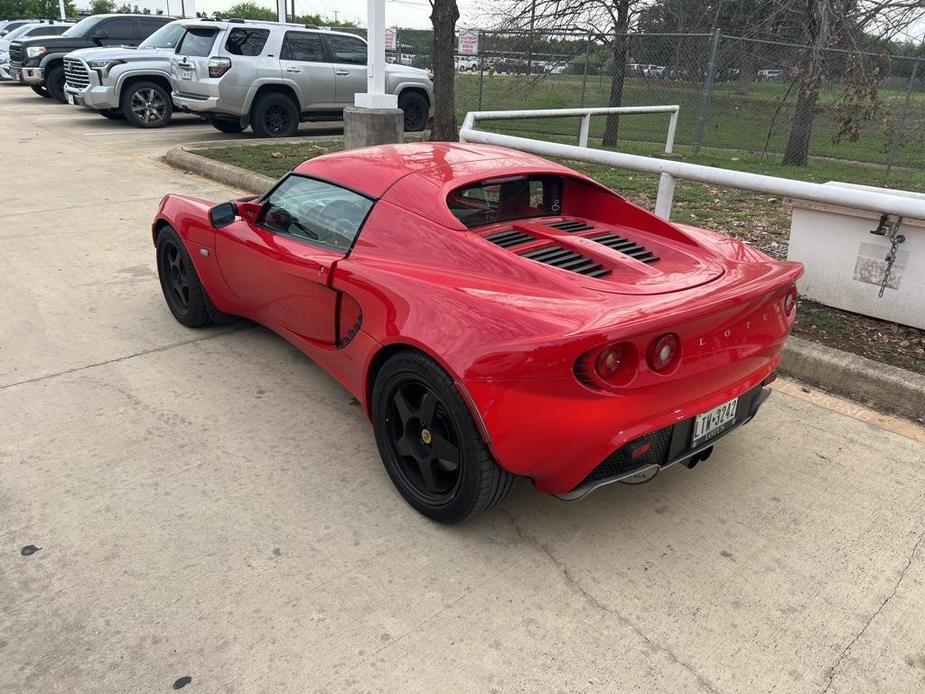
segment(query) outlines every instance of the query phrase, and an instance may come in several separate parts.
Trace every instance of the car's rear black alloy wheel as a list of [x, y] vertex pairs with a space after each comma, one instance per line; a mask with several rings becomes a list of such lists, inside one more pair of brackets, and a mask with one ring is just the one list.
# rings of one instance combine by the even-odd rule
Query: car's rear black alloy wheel
[[398, 465], [398, 471], [417, 493], [430, 503], [442, 503], [452, 498], [459, 484], [461, 455], [459, 434], [451, 416], [437, 394], [420, 379], [409, 378], [395, 385], [390, 394], [386, 419], [391, 443]]
[[495, 462], [451, 376], [430, 357], [411, 349], [399, 351], [388, 358], [378, 371], [371, 392], [371, 416], [378, 449], [388, 475], [405, 500], [420, 513], [441, 523], [457, 523], [499, 504], [511, 490], [514, 477]]
[[288, 110], [281, 105], [273, 104], [266, 109], [264, 119], [266, 129], [271, 133], [275, 135], [281, 135], [288, 132], [291, 125]]
[[186, 265], [178, 247], [173, 242], [168, 242], [165, 246], [163, 260], [166, 264], [164, 277], [171, 292], [170, 297], [176, 308], [182, 312], [188, 311], [190, 304], [190, 280]]

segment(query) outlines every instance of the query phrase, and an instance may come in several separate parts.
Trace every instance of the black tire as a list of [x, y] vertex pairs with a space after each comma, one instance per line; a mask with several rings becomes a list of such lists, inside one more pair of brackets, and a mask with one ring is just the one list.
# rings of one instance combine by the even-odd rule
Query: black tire
[[98, 111], [102, 116], [108, 119], [113, 120], [121, 120], [125, 118], [121, 110], [117, 109], [106, 109]]
[[215, 116], [210, 114], [206, 116], [206, 120], [215, 128], [220, 131], [226, 133], [238, 133], [243, 132], [244, 128], [239, 119], [225, 118]]
[[44, 98], [51, 98], [51, 96], [46, 88], [42, 85], [29, 85], [34, 92], [36, 94]]
[[409, 350], [397, 353], [388, 359], [377, 375], [372, 392], [372, 418], [377, 445], [384, 465], [394, 485], [409, 504], [423, 515], [442, 523], [459, 523], [502, 502], [511, 490], [515, 476], [496, 465], [464, 402], [448, 374], [433, 360], [419, 352]]
[[300, 120], [298, 107], [292, 99], [284, 94], [272, 92], [258, 97], [252, 108], [251, 115], [251, 126], [254, 133], [259, 137], [290, 137], [297, 134]]
[[180, 237], [173, 228], [167, 226], [160, 231], [157, 238], [156, 254], [158, 275], [166, 303], [171, 312], [180, 323], [192, 328], [205, 326], [211, 322], [208, 312], [207, 297], [191, 260]]
[[399, 97], [398, 102], [398, 106], [404, 113], [404, 130], [407, 132], [418, 132], [424, 130], [426, 125], [429, 113], [429, 106], [426, 98], [418, 92], [413, 92], [405, 91]]
[[57, 101], [61, 103], [66, 103], [66, 98], [64, 90], [65, 82], [65, 75], [63, 65], [56, 65], [45, 71], [45, 86], [50, 96]]
[[139, 128], [159, 128], [168, 124], [172, 118], [173, 107], [170, 92], [161, 85], [153, 81], [136, 81], [124, 88], [120, 97], [120, 110], [128, 122]]

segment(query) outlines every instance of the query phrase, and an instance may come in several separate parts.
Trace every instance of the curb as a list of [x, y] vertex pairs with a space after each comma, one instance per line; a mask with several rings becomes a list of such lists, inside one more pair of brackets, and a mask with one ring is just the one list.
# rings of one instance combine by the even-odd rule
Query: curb
[[925, 376], [911, 371], [892, 366], [796, 337], [791, 336], [783, 349], [780, 370], [782, 374], [874, 406], [879, 409], [902, 415], [919, 422], [925, 414]]
[[[899, 415], [918, 421], [925, 415], [925, 376], [796, 337], [790, 336], [782, 352], [780, 368], [781, 374]], [[262, 194], [276, 182], [271, 178], [194, 154], [191, 150], [213, 147], [228, 147], [228, 140], [179, 145], [170, 149], [165, 156], [165, 161], [175, 167], [254, 194]], [[315, 138], [291, 138], [286, 143], [302, 141], [319, 141]], [[266, 141], [239, 143], [245, 147], [266, 143]]]

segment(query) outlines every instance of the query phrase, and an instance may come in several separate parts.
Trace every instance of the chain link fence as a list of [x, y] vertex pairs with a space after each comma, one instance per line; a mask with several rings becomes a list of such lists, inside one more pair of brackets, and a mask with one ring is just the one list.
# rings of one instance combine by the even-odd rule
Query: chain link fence
[[[676, 144], [704, 152], [751, 152], [779, 161], [787, 148], [798, 99], [805, 81], [807, 46], [710, 33], [702, 34], [627, 34], [617, 46], [612, 36], [586, 35], [570, 32], [502, 32], [479, 30], [477, 55], [456, 57], [456, 108], [460, 118], [466, 111], [610, 105], [614, 76], [622, 77], [621, 106], [679, 104], [680, 110]], [[893, 55], [828, 49], [823, 51], [811, 135], [806, 143], [809, 157], [826, 157], [889, 166], [922, 167], [925, 160], [925, 56]], [[655, 152], [664, 141], [667, 120], [645, 116], [625, 116], [619, 121], [618, 146], [625, 151]], [[387, 61], [430, 70], [432, 43], [430, 31], [399, 29], [393, 50], [387, 52]], [[578, 136], [575, 118], [498, 123], [495, 127], [566, 141]], [[605, 119], [592, 119], [592, 139], [604, 137]], [[350, 29], [362, 35], [366, 30]]]

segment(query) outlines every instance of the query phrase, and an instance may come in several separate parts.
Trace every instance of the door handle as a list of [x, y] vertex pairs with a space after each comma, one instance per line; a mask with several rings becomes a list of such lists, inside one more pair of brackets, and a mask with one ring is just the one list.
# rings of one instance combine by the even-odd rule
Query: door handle
[[335, 74], [339, 76], [345, 76], [350, 75], [350, 71], [348, 70], [344, 70], [340, 69], [335, 71]]
[[286, 71], [292, 73], [298, 73], [302, 71], [300, 67], [291, 66], [286, 68]]

